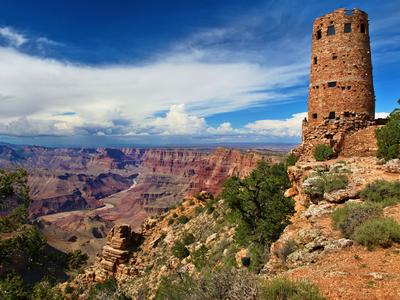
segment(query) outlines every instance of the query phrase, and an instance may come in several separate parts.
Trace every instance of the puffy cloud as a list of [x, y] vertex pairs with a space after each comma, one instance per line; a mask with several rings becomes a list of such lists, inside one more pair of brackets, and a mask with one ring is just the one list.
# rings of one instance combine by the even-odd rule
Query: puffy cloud
[[148, 125], [154, 133], [165, 135], [188, 135], [199, 134], [203, 133], [206, 129], [206, 123], [204, 118], [200, 118], [195, 116], [188, 115], [185, 111], [184, 103], [179, 105], [172, 105], [165, 117], [159, 117], [152, 121]]
[[256, 134], [261, 135], [277, 136], [281, 136], [296, 137], [301, 136], [301, 127], [302, 121], [307, 115], [306, 111], [301, 113], [297, 113], [292, 115], [292, 117], [284, 120], [259, 120], [248, 124], [244, 127], [247, 132]]

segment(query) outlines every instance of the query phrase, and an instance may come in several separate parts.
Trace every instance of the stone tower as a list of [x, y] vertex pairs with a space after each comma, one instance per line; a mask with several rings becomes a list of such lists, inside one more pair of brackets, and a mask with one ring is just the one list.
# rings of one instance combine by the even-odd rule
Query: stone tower
[[368, 16], [365, 12], [357, 9], [350, 10], [344, 9], [338, 9], [315, 20], [313, 24], [311, 68], [308, 101], [308, 126], [320, 124], [327, 121], [359, 117], [365, 120], [373, 120], [375, 111], [375, 99], [373, 85]]

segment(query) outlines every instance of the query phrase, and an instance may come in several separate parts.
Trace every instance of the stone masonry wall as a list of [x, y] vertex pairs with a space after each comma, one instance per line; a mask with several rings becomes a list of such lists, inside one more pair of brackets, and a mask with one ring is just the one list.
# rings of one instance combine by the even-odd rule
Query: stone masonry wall
[[362, 11], [357, 9], [350, 10], [338, 9], [333, 12], [316, 19], [313, 24], [312, 53], [310, 71], [310, 81], [308, 101], [308, 122], [312, 124], [319, 124], [329, 118], [333, 119], [340, 114], [350, 118], [352, 112], [365, 114], [370, 120], [374, 120], [375, 99], [373, 86], [369, 31], [368, 26], [368, 15]]

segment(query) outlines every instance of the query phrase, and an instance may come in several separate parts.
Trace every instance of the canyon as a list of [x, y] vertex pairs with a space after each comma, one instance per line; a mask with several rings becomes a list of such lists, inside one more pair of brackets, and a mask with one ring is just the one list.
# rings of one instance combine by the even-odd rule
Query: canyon
[[224, 182], [230, 176], [242, 177], [248, 175], [262, 158], [271, 163], [281, 162], [284, 151], [214, 148], [216, 149], [140, 148], [104, 148], [90, 149], [68, 148], [51, 148], [35, 146], [21, 146], [0, 144], [0, 169], [9, 169], [21, 167], [27, 170], [29, 175], [28, 180], [32, 202], [29, 209], [30, 218], [36, 221], [52, 246], [63, 251], [81, 250], [89, 254], [91, 260], [106, 242], [106, 235], [115, 223], [125, 223], [136, 229], [140, 228], [145, 218], [163, 213], [178, 204], [186, 197], [190, 197], [205, 189], [215, 195], [221, 190]]

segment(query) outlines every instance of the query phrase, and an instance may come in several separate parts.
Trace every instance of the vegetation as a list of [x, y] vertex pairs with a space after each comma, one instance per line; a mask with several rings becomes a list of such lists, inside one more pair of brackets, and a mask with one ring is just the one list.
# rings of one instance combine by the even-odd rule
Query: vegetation
[[66, 254], [56, 250], [48, 245], [46, 240], [35, 225], [31, 224], [28, 219], [28, 209], [30, 202], [27, 180], [27, 172], [20, 169], [11, 172], [0, 170], [0, 276], [0, 299], [61, 299], [58, 291], [53, 288], [55, 282], [67, 279], [66, 270], [76, 270], [86, 263], [87, 255], [79, 251]]
[[351, 238], [354, 232], [358, 226], [362, 224], [366, 221], [372, 219], [380, 217], [382, 214], [382, 210], [381, 206], [371, 203], [360, 204], [356, 204], [348, 203], [344, 207], [336, 209], [332, 214], [332, 218], [335, 228], [339, 229], [346, 238]]
[[292, 166], [296, 164], [298, 160], [298, 157], [297, 157], [291, 153], [290, 153], [286, 159], [286, 165], [288, 166]]
[[325, 192], [330, 193], [334, 191], [346, 188], [348, 182], [348, 178], [345, 174], [337, 173], [329, 173], [322, 171], [318, 171], [312, 175], [304, 181], [303, 188], [304, 186], [304, 192], [309, 195], [314, 199], [318, 199], [322, 198]]
[[367, 247], [367, 249], [372, 250], [375, 246], [390, 247], [393, 242], [400, 242], [400, 225], [394, 219], [388, 218], [382, 218], [380, 219], [374, 219], [367, 221], [356, 228], [354, 234], [354, 238], [358, 243]]
[[177, 219], [180, 224], [185, 224], [190, 220], [187, 216], [183, 215], [182, 215], [177, 218]]
[[272, 299], [305, 300], [322, 300], [324, 299], [315, 285], [305, 281], [293, 282], [286, 279], [275, 279], [266, 284], [262, 282], [253, 274], [245, 270], [240, 270], [232, 268], [224, 268], [211, 272], [205, 272], [198, 278], [194, 278], [187, 275], [177, 275], [164, 278], [156, 293], [156, 300], [179, 300], [184, 299], [191, 300], [214, 299], [263, 299], [268, 300]]
[[332, 148], [324, 144], [319, 144], [314, 150], [314, 158], [318, 161], [324, 161], [328, 160], [333, 157], [334, 153]]
[[381, 180], [369, 184], [361, 191], [360, 196], [363, 200], [381, 204], [384, 206], [389, 206], [400, 202], [400, 181], [390, 182]]
[[280, 164], [269, 166], [265, 161], [261, 161], [253, 172], [248, 177], [241, 179], [234, 177], [227, 180], [221, 193], [221, 197], [225, 200], [226, 204], [230, 210], [230, 219], [237, 223], [236, 239], [239, 244], [246, 245], [249, 243], [255, 243], [261, 245], [268, 245], [274, 241], [279, 237], [283, 230], [289, 223], [290, 216], [294, 213], [294, 203], [293, 199], [284, 197], [284, 192], [290, 185], [285, 166]]
[[30, 204], [29, 191], [27, 183], [27, 172], [22, 169], [16, 169], [15, 171], [9, 172], [0, 169], [0, 212], [2, 212], [0, 219], [0, 233], [16, 231], [21, 226], [27, 222], [27, 211]]
[[88, 300], [106, 299], [115, 300], [127, 300], [131, 299], [131, 298], [125, 295], [122, 291], [118, 289], [115, 278], [112, 277], [101, 283], [97, 283], [96, 285], [92, 286], [90, 290], [89, 291]]
[[187, 275], [177, 275], [164, 278], [157, 291], [155, 299], [158, 300], [178, 300], [185, 299], [190, 300], [217, 299], [255, 299], [258, 295], [258, 281], [255, 276], [247, 271], [227, 268], [223, 268], [214, 272], [205, 272], [201, 274], [200, 278], [194, 278]]
[[270, 300], [268, 299], [276, 299], [299, 300], [299, 299], [306, 300], [323, 300], [324, 298], [320, 293], [318, 287], [313, 284], [306, 281], [290, 281], [284, 278], [277, 278], [272, 280], [271, 280], [263, 290], [262, 295], [263, 295], [262, 299]]
[[176, 241], [172, 249], [172, 252], [174, 256], [180, 259], [183, 259], [190, 255], [190, 253], [188, 249], [186, 248], [185, 244], [181, 241]]
[[[376, 129], [376, 133], [378, 148], [377, 156], [386, 160], [386, 161], [392, 159], [396, 158], [400, 158], [400, 109], [396, 109], [390, 114], [389, 120], [387, 124], [380, 128]], [[399, 102], [400, 105], [400, 99]]]
[[182, 240], [184, 245], [189, 245], [195, 242], [195, 238], [193, 234], [189, 233], [188, 233], [184, 235]]

